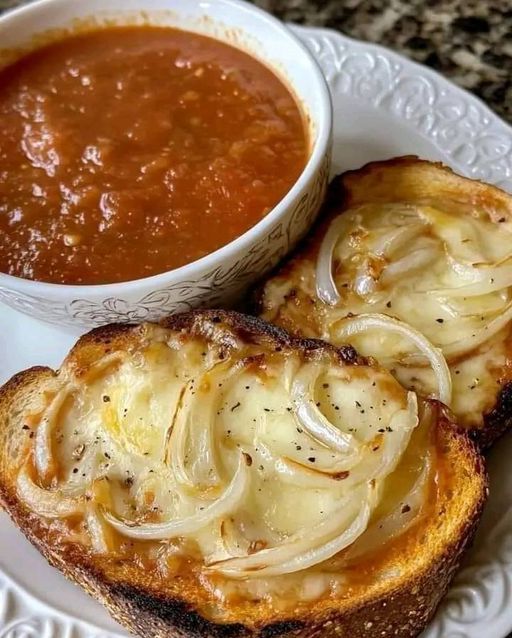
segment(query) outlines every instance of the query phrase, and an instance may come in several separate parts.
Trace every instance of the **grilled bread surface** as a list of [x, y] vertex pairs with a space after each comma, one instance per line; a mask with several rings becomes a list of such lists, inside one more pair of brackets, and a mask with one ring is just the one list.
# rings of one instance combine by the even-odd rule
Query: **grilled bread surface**
[[[422, 631], [438, 605], [474, 532], [486, 496], [487, 483], [481, 457], [466, 432], [458, 429], [437, 401], [417, 402], [415, 394], [405, 391], [383, 367], [359, 356], [351, 346], [334, 347], [316, 340], [298, 339], [263, 321], [226, 311], [199, 311], [169, 318], [160, 325], [112, 326], [96, 329], [80, 339], [57, 372], [39, 367], [17, 374], [0, 391], [0, 501], [15, 523], [52, 564], [104, 604], [118, 621], [138, 635], [159, 637], [382, 636], [416, 636]], [[217, 507], [206, 526], [196, 523]], [[343, 537], [355, 533], [356, 541], [343, 544]]]
[[449, 367], [451, 388], [450, 406], [460, 424], [474, 432], [482, 447], [491, 444], [512, 422], [512, 367], [510, 363], [512, 307], [512, 197], [493, 186], [459, 176], [446, 167], [409, 156], [367, 165], [334, 178], [321, 220], [301, 248], [264, 285], [259, 301], [260, 315], [297, 335], [322, 338], [333, 343], [351, 342], [361, 354], [376, 356], [404, 385], [425, 396], [438, 396], [438, 381], [427, 358], [412, 338], [377, 319], [354, 320], [361, 315], [384, 315], [401, 322], [427, 339], [434, 348], [441, 351]]

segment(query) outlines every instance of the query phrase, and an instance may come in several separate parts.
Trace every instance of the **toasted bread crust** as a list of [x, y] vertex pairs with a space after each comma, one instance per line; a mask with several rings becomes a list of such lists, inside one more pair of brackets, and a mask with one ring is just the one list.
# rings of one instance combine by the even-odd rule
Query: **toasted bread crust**
[[[27, 397], [53, 379], [55, 374], [47, 368], [33, 368], [17, 375], [0, 390], [0, 501], [16, 524], [50, 563], [104, 604], [121, 624], [142, 636], [189, 638], [263, 638], [292, 637], [357, 638], [370, 635], [411, 637], [419, 634], [433, 614], [449, 583], [465, 548], [471, 542], [487, 493], [487, 479], [481, 456], [465, 432], [459, 431], [442, 411], [438, 422], [437, 435], [444, 451], [444, 463], [455, 471], [454, 488], [457, 499], [444, 494], [437, 504], [435, 518], [424, 531], [424, 545], [416, 548], [414, 555], [417, 565], [400, 580], [390, 587], [383, 583], [371, 586], [365, 599], [321, 600], [283, 612], [277, 617], [261, 617], [245, 624], [235, 617], [225, 624], [209, 621], [196, 609], [194, 592], [184, 591], [182, 597], [167, 595], [151, 588], [135, 568], [127, 574], [93, 560], [79, 545], [52, 545], [45, 523], [17, 499], [12, 461], [5, 452], [13, 437], [26, 436], [12, 416]], [[260, 320], [225, 311], [196, 311], [164, 320], [163, 326], [193, 333], [195, 325], [207, 320], [229, 325], [244, 339], [263, 340], [279, 347], [299, 348], [306, 354], [323, 349], [348, 366], [366, 362], [351, 347], [338, 349], [319, 341], [294, 339], [283, 331]], [[73, 365], [79, 373], [108, 350], [128, 349], [140, 336], [141, 327], [112, 326], [97, 328], [81, 338], [62, 365]]]
[[[411, 155], [369, 163], [359, 169], [348, 171], [334, 178], [329, 186], [326, 201], [312, 230], [286, 261], [277, 267], [264, 282], [253, 291], [249, 308], [254, 312], [271, 321], [275, 321], [297, 336], [301, 335], [301, 326], [294, 323], [293, 319], [276, 317], [265, 297], [265, 284], [274, 277], [285, 278], [305, 258], [315, 255], [323, 237], [332, 220], [345, 210], [369, 202], [389, 202], [390, 184], [395, 201], [413, 202], [424, 197], [466, 202], [470, 201], [488, 214], [493, 222], [512, 219], [512, 196], [494, 186], [461, 176], [440, 162], [430, 162]], [[512, 427], [512, 375], [512, 365], [500, 379], [501, 387], [495, 396], [494, 405], [483, 416], [483, 426], [471, 430], [471, 435], [482, 449], [486, 449]], [[313, 322], [305, 315], [305, 325], [313, 326]], [[512, 349], [512, 331], [507, 343]]]

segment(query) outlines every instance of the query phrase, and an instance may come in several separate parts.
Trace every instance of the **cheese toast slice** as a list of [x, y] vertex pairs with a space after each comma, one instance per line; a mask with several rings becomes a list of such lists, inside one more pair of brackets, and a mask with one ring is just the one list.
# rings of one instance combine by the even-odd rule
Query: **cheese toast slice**
[[407, 387], [425, 396], [436, 396], [449, 404], [460, 424], [474, 432], [482, 446], [487, 446], [512, 424], [512, 398], [512, 197], [495, 187], [461, 177], [440, 164], [406, 157], [375, 163], [337, 177], [331, 185], [329, 200], [319, 225], [296, 255], [265, 283], [260, 300], [261, 315], [297, 335], [322, 338], [335, 344], [351, 342], [361, 354], [375, 356]]
[[359, 356], [351, 346], [336, 348], [321, 341], [297, 339], [261, 320], [226, 311], [199, 311], [170, 318], [162, 323], [98, 328], [81, 338], [57, 371], [36, 367], [17, 375], [0, 390], [0, 501], [15, 523], [53, 565], [103, 603], [120, 623], [141, 636], [219, 637], [416, 636], [425, 626], [442, 597], [475, 530], [488, 489], [482, 459], [466, 432], [456, 429], [440, 402], [422, 401], [402, 387], [386, 369]]

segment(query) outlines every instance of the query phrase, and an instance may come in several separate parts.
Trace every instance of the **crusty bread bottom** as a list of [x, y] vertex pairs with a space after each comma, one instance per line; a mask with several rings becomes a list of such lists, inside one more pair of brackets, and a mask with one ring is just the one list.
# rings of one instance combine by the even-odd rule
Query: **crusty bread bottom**
[[[460, 432], [441, 412], [436, 433], [443, 465], [450, 474], [450, 488], [439, 495], [431, 516], [411, 543], [393, 556], [390, 564], [402, 573], [398, 579], [370, 583], [364, 596], [320, 600], [268, 617], [262, 615], [256, 602], [248, 615], [239, 618], [235, 608], [231, 622], [217, 623], [205, 618], [192, 602], [194, 592], [183, 592], [182, 596], [169, 597], [151, 588], [150, 575], [144, 574], [134, 566], [129, 577], [116, 571], [114, 563], [92, 556], [77, 545], [53, 545], [45, 522], [17, 499], [15, 484], [16, 472], [23, 454], [23, 414], [39, 392], [51, 383], [55, 373], [47, 368], [33, 368], [17, 375], [0, 390], [0, 501], [15, 523], [51, 564], [105, 605], [115, 619], [134, 633], [145, 637], [186, 638], [197, 637], [240, 638], [244, 637], [357, 638], [364, 636], [416, 637], [425, 627], [443, 596], [458, 565], [462, 554], [472, 539], [487, 494], [487, 480], [481, 457], [465, 432]], [[242, 338], [256, 341], [261, 338], [273, 341], [276, 345], [298, 348], [334, 348], [320, 342], [294, 340], [284, 332], [260, 320], [224, 311], [199, 311], [170, 318], [162, 323], [163, 327], [188, 331], [205, 319], [227, 326]], [[114, 325], [95, 330], [82, 337], [63, 364], [76, 366], [77, 375], [106, 352], [125, 349], [139, 338], [139, 327]], [[352, 348], [336, 350], [341, 361], [357, 362], [357, 355]]]

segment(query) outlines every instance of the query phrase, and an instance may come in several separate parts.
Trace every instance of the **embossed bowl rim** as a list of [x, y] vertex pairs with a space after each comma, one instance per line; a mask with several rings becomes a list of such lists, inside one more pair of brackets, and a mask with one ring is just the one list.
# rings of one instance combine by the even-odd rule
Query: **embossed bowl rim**
[[[192, 280], [239, 254], [243, 254], [269, 231], [280, 218], [286, 214], [306, 185], [318, 171], [326, 154], [330, 152], [332, 129], [332, 100], [327, 83], [319, 65], [304, 43], [282, 22], [265, 11], [243, 0], [215, 0], [214, 11], [235, 9], [244, 13], [244, 19], [258, 20], [263, 28], [271, 29], [283, 40], [283, 46], [293, 46], [302, 59], [301, 64], [307, 66], [311, 88], [319, 102], [314, 119], [316, 138], [311, 147], [307, 163], [298, 179], [280, 202], [260, 221], [244, 233], [224, 246], [195, 261], [175, 269], [151, 276], [124, 282], [92, 285], [88, 284], [82, 285], [62, 284], [34, 281], [0, 272], [0, 287], [29, 294], [49, 295], [53, 298], [70, 298], [76, 296], [83, 298], [135, 293], [142, 289], [159, 289], [163, 286], [178, 282]], [[18, 18], [52, 7], [72, 6], [77, 0], [38, 0], [0, 15], [0, 33], [5, 29], [15, 29]], [[206, 8], [214, 5], [210, 0], [188, 0]], [[144, 12], [151, 16], [151, 8], [145, 8]], [[104, 4], [107, 9], [110, 0], [104, 0]], [[274, 67], [280, 78], [283, 74]], [[271, 63], [263, 62], [272, 67]]]

